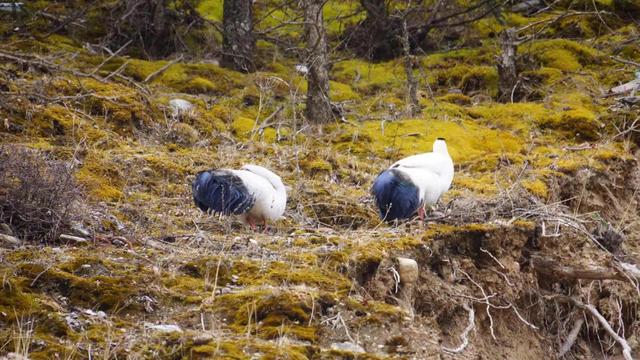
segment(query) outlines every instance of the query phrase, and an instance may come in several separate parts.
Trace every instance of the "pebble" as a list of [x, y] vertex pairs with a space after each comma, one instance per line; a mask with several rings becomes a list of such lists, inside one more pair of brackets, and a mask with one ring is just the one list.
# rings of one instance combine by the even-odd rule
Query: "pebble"
[[412, 259], [408, 258], [399, 257], [397, 258], [398, 266], [398, 274], [399, 272], [401, 282], [407, 284], [411, 283], [415, 283], [418, 279], [419, 273], [418, 265], [416, 261]]
[[12, 230], [10, 226], [8, 224], [4, 223], [0, 223], [0, 233], [12, 236], [14, 235]]
[[158, 331], [167, 333], [174, 332], [182, 333], [182, 329], [178, 325], [170, 324], [161, 324], [155, 325], [146, 323], [145, 326], [150, 329]]
[[303, 64], [298, 64], [296, 65], [295, 66], [295, 70], [302, 75], [306, 75], [307, 74], [309, 70], [307, 66]]
[[0, 248], [14, 248], [18, 247], [23, 243], [17, 238], [9, 235], [1, 234], [0, 235]]
[[341, 351], [345, 351], [353, 353], [365, 353], [365, 351], [360, 345], [350, 342], [343, 342], [339, 343], [333, 343], [331, 344], [331, 348], [332, 350]]
[[173, 116], [176, 116], [187, 113], [193, 109], [193, 104], [187, 100], [176, 98], [177, 99], [172, 99], [169, 101], [169, 105], [171, 108], [173, 112]]

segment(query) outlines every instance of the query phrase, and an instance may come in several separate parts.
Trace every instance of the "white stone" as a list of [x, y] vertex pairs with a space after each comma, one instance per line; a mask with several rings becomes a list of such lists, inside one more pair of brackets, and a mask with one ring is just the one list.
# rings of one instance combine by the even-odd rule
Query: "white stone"
[[161, 324], [155, 325], [146, 323], [145, 325], [147, 328], [161, 332], [169, 333], [172, 332], [177, 332], [181, 334], [182, 330], [179, 325], [169, 324]]
[[172, 116], [178, 116], [184, 114], [186, 114], [193, 110], [194, 106], [192, 103], [186, 100], [177, 98], [176, 99], [172, 99], [169, 101], [169, 105], [173, 112]]
[[360, 345], [350, 342], [343, 342], [339, 343], [333, 343], [331, 344], [331, 348], [332, 350], [341, 351], [345, 351], [353, 353], [365, 353], [365, 351]]
[[398, 266], [398, 272], [400, 276], [401, 283], [407, 284], [411, 283], [415, 283], [418, 279], [419, 273], [418, 265], [416, 261], [408, 258], [399, 257], [397, 258]]
[[308, 72], [309, 71], [307, 66], [303, 64], [298, 64], [296, 65], [295, 66], [295, 70], [302, 75], [306, 75]]

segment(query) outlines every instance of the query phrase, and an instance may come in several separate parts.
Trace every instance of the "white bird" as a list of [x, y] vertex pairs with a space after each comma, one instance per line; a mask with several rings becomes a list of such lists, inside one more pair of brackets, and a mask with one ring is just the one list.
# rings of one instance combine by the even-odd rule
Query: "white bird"
[[194, 202], [202, 211], [225, 215], [239, 215], [243, 223], [250, 225], [252, 229], [256, 229], [256, 224], [260, 223], [264, 225], [266, 230], [267, 221], [274, 221], [282, 219], [287, 199], [286, 188], [280, 177], [264, 167], [253, 165], [244, 165], [240, 170], [220, 169], [199, 172], [192, 184], [192, 190]]
[[387, 221], [410, 218], [417, 211], [421, 219], [424, 219], [425, 207], [435, 205], [441, 196], [450, 188], [454, 174], [453, 162], [448, 152], [445, 139], [439, 138], [433, 143], [433, 152], [415, 155], [399, 160], [388, 169], [382, 172], [375, 180], [372, 188], [381, 217]]

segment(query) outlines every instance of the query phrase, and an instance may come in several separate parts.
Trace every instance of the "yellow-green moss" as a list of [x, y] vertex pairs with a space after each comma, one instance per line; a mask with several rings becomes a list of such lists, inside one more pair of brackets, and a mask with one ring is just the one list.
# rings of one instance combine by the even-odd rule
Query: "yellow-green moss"
[[496, 126], [501, 129], [521, 131], [523, 134], [529, 131], [534, 124], [549, 116], [549, 110], [544, 107], [544, 105], [536, 103], [509, 103], [507, 104], [496, 104], [477, 106], [467, 109], [467, 112], [472, 118], [481, 119], [488, 125]]
[[404, 71], [397, 61], [392, 61], [384, 63], [369, 63], [359, 60], [347, 60], [336, 64], [332, 72], [335, 81], [340, 83], [349, 84], [355, 89], [365, 94], [372, 94], [382, 90], [388, 89], [402, 85], [406, 78]]
[[548, 197], [548, 193], [549, 189], [545, 182], [539, 179], [532, 180], [525, 180], [521, 182], [521, 185], [532, 194], [540, 198], [545, 199]]
[[[490, 129], [470, 121], [459, 121], [459, 122], [426, 119], [422, 120], [403, 120], [385, 124], [384, 130], [380, 121], [367, 121], [356, 127], [345, 125], [344, 134], [337, 140], [336, 149], [349, 149], [353, 152], [360, 153], [370, 153], [393, 159], [418, 153], [431, 151], [433, 142], [437, 137], [443, 137], [447, 139], [449, 152], [456, 163], [461, 164], [483, 157], [487, 154], [516, 153], [521, 151], [522, 140], [504, 131]], [[356, 139], [351, 135], [346, 135], [357, 131], [359, 135]]]
[[525, 53], [530, 53], [540, 61], [545, 66], [565, 71], [576, 71], [589, 64], [595, 63], [600, 56], [599, 52], [592, 48], [574, 41], [565, 39], [550, 39], [548, 40], [542, 40], [534, 41], [529, 44], [521, 46], [520, 52]]
[[223, 19], [223, 0], [200, 0], [197, 6], [196, 10], [205, 18], [209, 20], [216, 21], [221, 23]]
[[254, 119], [248, 118], [242, 116], [235, 119], [231, 124], [231, 129], [234, 135], [241, 139], [246, 139], [250, 137], [252, 132], [255, 128], [256, 124]]
[[84, 160], [82, 167], [76, 172], [76, 178], [80, 184], [84, 185], [90, 196], [97, 200], [116, 201], [122, 198], [122, 190], [123, 183], [121, 171], [116, 164], [110, 163], [109, 159], [105, 158], [103, 154], [94, 153], [90, 153]]
[[199, 139], [199, 135], [198, 131], [191, 126], [185, 123], [175, 123], [171, 128], [168, 135], [169, 140], [181, 145], [190, 146], [196, 143]]
[[471, 98], [468, 96], [463, 94], [457, 93], [451, 93], [449, 94], [445, 94], [447, 95], [437, 97], [437, 100], [452, 103], [458, 105], [470, 105], [471, 103]]
[[431, 85], [439, 89], [446, 90], [453, 88], [457, 88], [466, 93], [481, 91], [485, 92], [492, 96], [497, 96], [497, 90], [498, 76], [495, 66], [479, 66], [457, 65], [449, 68], [439, 69], [431, 71], [428, 76], [428, 80]]
[[356, 94], [350, 86], [345, 84], [333, 81], [330, 81], [330, 96], [332, 101], [338, 102], [350, 100], [357, 100], [360, 98], [358, 94]]
[[575, 108], [566, 110], [541, 119], [538, 124], [544, 128], [550, 128], [562, 131], [570, 137], [576, 137], [580, 139], [591, 140], [597, 139], [599, 135], [600, 124], [595, 115], [592, 111], [581, 107], [577, 107]]
[[300, 167], [307, 173], [312, 176], [319, 173], [330, 173], [333, 169], [332, 165], [328, 161], [321, 159], [311, 159], [307, 160], [300, 161]]

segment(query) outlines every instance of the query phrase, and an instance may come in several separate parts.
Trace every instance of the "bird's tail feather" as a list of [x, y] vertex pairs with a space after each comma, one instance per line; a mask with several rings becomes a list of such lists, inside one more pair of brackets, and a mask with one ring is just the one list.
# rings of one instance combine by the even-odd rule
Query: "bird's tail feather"
[[410, 180], [408, 176], [401, 171], [394, 169], [390, 169], [382, 172], [375, 180], [372, 188], [380, 214], [381, 218], [387, 221], [392, 221], [398, 219], [405, 219], [411, 217], [417, 210], [420, 204], [419, 197], [419, 189]]
[[209, 212], [216, 214], [231, 215], [231, 214], [238, 215], [246, 212], [253, 207], [255, 200], [239, 177], [228, 171], [222, 170], [214, 170], [199, 173], [193, 182], [192, 187], [193, 198], [195, 203], [202, 211]]

